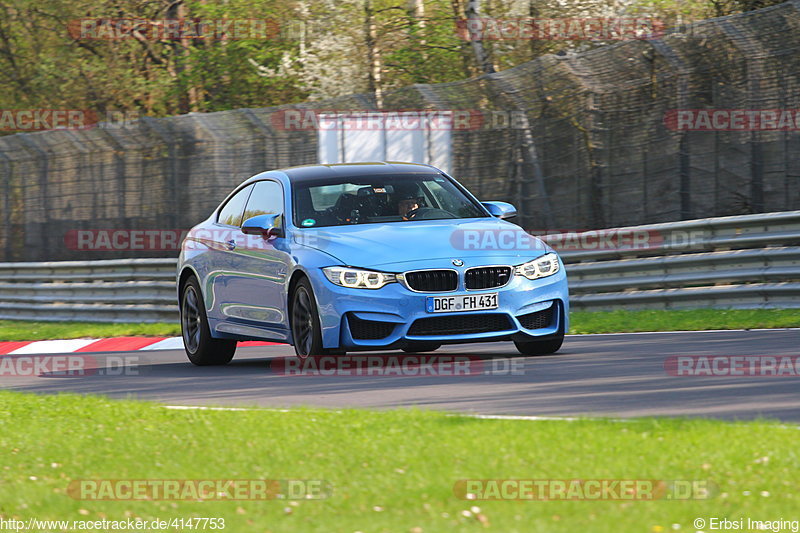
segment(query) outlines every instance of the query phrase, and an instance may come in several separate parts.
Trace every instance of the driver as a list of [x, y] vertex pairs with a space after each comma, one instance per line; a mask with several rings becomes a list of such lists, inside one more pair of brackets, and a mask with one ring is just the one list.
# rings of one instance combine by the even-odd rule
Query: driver
[[398, 214], [402, 216], [405, 221], [410, 219], [406, 216], [413, 211], [420, 208], [419, 198], [415, 196], [409, 196], [402, 199], [398, 202]]

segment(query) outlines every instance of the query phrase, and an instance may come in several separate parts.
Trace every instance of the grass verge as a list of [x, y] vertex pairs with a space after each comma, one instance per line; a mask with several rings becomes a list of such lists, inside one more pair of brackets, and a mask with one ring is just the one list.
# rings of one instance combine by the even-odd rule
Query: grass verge
[[576, 334], [656, 331], [696, 331], [718, 329], [748, 329], [800, 327], [800, 309], [693, 309], [691, 310], [648, 310], [632, 311], [622, 310], [595, 312], [575, 311], [570, 313], [570, 333]]
[[176, 323], [103, 323], [77, 322], [52, 322], [0, 320], [0, 341], [17, 341], [86, 338], [99, 338], [129, 336], [175, 336], [180, 335], [180, 325]]
[[[746, 329], [800, 327], [800, 309], [741, 310], [696, 309], [689, 310], [602, 311], [598, 312], [572, 311], [570, 334], [723, 329]], [[87, 323], [79, 322], [41, 322], [0, 320], [0, 341], [12, 341], [131, 336], [180, 336], [180, 327], [178, 323], [132, 324]]]
[[[705, 420], [665, 419], [550, 421], [485, 420], [414, 410], [370, 411], [358, 410], [330, 411], [295, 409], [287, 411], [173, 411], [147, 403], [71, 395], [41, 396], [0, 391], [0, 516], [6, 519], [108, 520], [204, 517], [224, 517], [227, 531], [501, 531], [594, 532], [694, 530], [694, 519], [712, 517], [774, 519], [790, 516], [796, 509], [797, 429], [763, 421], [738, 423]], [[66, 492], [70, 481], [82, 479], [320, 479], [333, 486], [329, 499], [294, 501], [90, 501], [71, 498]], [[457, 498], [452, 490], [457, 479], [621, 479], [710, 481], [719, 487], [715, 496], [705, 500], [608, 501], [468, 501]]]

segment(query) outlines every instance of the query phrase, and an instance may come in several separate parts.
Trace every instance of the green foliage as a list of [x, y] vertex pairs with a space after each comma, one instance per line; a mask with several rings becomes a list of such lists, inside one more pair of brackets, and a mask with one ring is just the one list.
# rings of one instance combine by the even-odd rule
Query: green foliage
[[8, 0], [0, 3], [0, 85], [10, 90], [0, 92], [0, 108], [54, 108], [91, 109], [104, 113], [111, 110], [128, 110], [154, 116], [255, 106], [267, 106], [306, 99], [307, 95], [288, 77], [278, 79], [260, 76], [248, 59], [267, 65], [278, 64], [283, 50], [296, 47], [296, 43], [280, 40], [212, 40], [84, 39], [78, 33], [80, 19], [136, 18], [160, 21], [179, 18], [247, 18], [280, 19], [283, 11], [270, 3], [225, 2], [207, 8], [204, 2], [188, 3], [159, 0], [152, 2], [127, 0], [111, 3], [92, 0], [29, 2], [25, 0]]
[[[465, 17], [466, 0], [325, 0], [288, 2], [280, 0], [118, 0], [111, 2], [100, 0], [0, 0], [0, 109], [54, 108], [59, 109], [91, 109], [103, 113], [114, 110], [158, 116], [249, 107], [263, 107], [370, 91], [386, 91], [411, 84], [449, 82], [480, 74], [471, 46], [456, 32], [456, 21]], [[564, 4], [548, 4], [535, 0], [524, 1], [496, 0], [481, 2], [481, 16], [505, 19], [649, 15], [677, 23], [761, 7], [775, 0], [693, 0], [677, 3], [665, 0], [638, 0], [621, 10], [613, 0], [581, 0]], [[264, 39], [127, 39], [87, 40], [69, 31], [81, 20], [102, 18], [167, 19], [266, 19], [279, 29]], [[605, 44], [600, 42], [521, 40], [486, 41], [482, 43], [496, 69], [502, 70], [543, 55], [567, 49], [580, 50]], [[379, 74], [376, 80], [371, 58], [377, 60]]]

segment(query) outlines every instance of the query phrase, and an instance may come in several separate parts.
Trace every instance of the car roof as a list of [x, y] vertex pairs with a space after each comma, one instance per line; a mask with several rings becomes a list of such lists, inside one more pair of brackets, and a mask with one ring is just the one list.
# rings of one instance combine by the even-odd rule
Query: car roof
[[277, 170], [284, 173], [293, 182], [340, 177], [355, 177], [368, 175], [413, 174], [441, 174], [441, 171], [431, 166], [417, 163], [397, 162], [368, 162], [306, 165]]

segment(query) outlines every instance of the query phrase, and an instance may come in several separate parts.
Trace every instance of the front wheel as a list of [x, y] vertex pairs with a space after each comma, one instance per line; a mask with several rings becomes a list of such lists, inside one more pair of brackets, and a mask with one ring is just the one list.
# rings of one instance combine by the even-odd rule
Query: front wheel
[[324, 355], [334, 350], [323, 350], [321, 325], [311, 285], [307, 278], [299, 279], [292, 295], [291, 324], [294, 348], [298, 357], [304, 358], [310, 355]]
[[192, 277], [186, 283], [182, 291], [180, 313], [182, 334], [185, 350], [190, 361], [194, 364], [200, 366], [223, 365], [231, 361], [234, 355], [237, 344], [235, 340], [216, 339], [211, 336], [204, 304], [201, 295], [199, 284], [196, 278]]
[[561, 335], [547, 340], [535, 341], [513, 341], [517, 349], [521, 354], [532, 356], [549, 355], [558, 351], [562, 345], [565, 336], [562, 333]]

